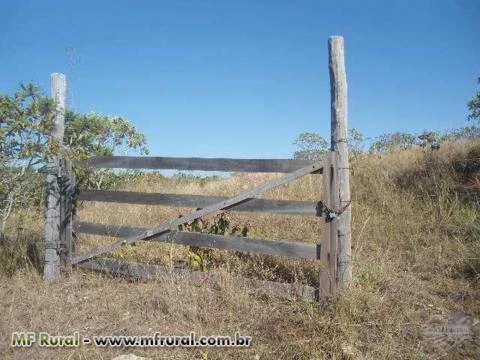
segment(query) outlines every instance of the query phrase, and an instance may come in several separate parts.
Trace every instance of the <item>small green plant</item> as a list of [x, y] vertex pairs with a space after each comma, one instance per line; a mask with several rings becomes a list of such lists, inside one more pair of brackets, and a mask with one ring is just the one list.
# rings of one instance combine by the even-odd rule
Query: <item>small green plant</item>
[[[228, 235], [247, 236], [248, 229], [245, 225], [240, 232], [240, 227], [236, 226], [231, 227], [231, 222], [226, 212], [222, 212], [214, 218], [211, 223], [200, 218], [188, 223], [178, 226], [179, 231], [199, 232], [204, 233], [218, 235]], [[214, 250], [190, 246], [187, 258], [187, 262], [192, 270], [199, 270], [204, 271], [213, 266], [214, 264], [213, 254]]]
[[123, 247], [113, 252], [112, 256], [117, 259], [123, 260], [127, 258], [131, 258], [133, 254], [134, 256], [136, 252], [135, 245], [135, 243], [133, 243]]

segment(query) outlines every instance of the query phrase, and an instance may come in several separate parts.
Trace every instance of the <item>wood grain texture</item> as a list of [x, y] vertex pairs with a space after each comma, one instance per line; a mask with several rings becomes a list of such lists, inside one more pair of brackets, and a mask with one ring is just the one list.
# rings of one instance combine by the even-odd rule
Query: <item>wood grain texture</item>
[[[337, 292], [338, 282], [338, 216], [332, 219], [325, 215], [326, 225], [322, 231], [321, 239], [322, 251], [320, 259], [322, 263], [322, 267], [320, 275], [319, 288], [319, 296], [334, 295]], [[324, 157], [325, 169], [323, 176], [323, 200], [327, 208], [334, 210], [338, 208], [339, 200], [338, 196], [337, 165], [337, 153], [331, 152]]]
[[[222, 249], [253, 253], [311, 260], [317, 260], [320, 253], [320, 245], [299, 242], [295, 242], [280, 240], [268, 240], [248, 238], [233, 236], [225, 236], [202, 233], [174, 231], [148, 239], [151, 241], [161, 242], [180, 245]], [[75, 231], [78, 233], [93, 234], [98, 235], [125, 238], [139, 233], [148, 230], [147, 228], [118, 226], [113, 225], [84, 222], [75, 222]]]
[[[322, 230], [321, 239], [322, 251], [320, 255], [321, 265], [322, 264], [319, 281], [319, 295], [322, 296], [328, 295], [334, 293], [335, 279], [335, 268], [332, 264], [332, 250], [331, 248], [332, 224], [325, 214], [325, 225]], [[332, 160], [331, 153], [327, 153], [324, 157], [323, 188], [322, 195], [324, 204], [330, 209], [332, 206], [331, 201], [332, 175], [333, 177]]]
[[295, 171], [312, 163], [311, 161], [286, 159], [239, 159], [217, 158], [188, 158], [166, 157], [146, 157], [124, 156], [101, 156], [97, 157], [92, 157], [86, 165], [97, 168], [113, 168], [136, 169], [157, 169], [190, 170], [216, 171], [233, 172], [242, 172], [289, 173]]
[[210, 286], [220, 290], [226, 286], [230, 287], [233, 285], [236, 291], [244, 291], [253, 295], [260, 295], [265, 294], [291, 300], [302, 300], [311, 302], [315, 302], [315, 288], [306, 285], [264, 281], [241, 277], [226, 277], [221, 274], [213, 272], [195, 272], [184, 269], [176, 268], [169, 268], [162, 266], [148, 265], [105, 258], [99, 258], [75, 265], [79, 268], [102, 272], [114, 275], [132, 277], [137, 279], [173, 282], [185, 281], [192, 286]]
[[61, 159], [61, 166], [62, 176], [60, 180], [61, 205], [60, 228], [60, 257], [61, 267], [64, 269], [71, 269], [71, 260], [73, 253], [73, 217], [75, 185], [76, 180], [71, 161], [67, 159]]
[[[339, 189], [337, 210], [351, 203], [349, 172], [349, 159], [347, 137], [348, 122], [347, 118], [347, 84], [345, 67], [344, 44], [344, 39], [340, 36], [334, 36], [329, 38], [328, 44], [329, 54], [329, 65], [331, 96], [331, 150], [337, 152], [337, 179]], [[352, 276], [351, 251], [351, 204], [345, 210], [338, 218], [338, 270], [337, 277], [339, 289], [346, 289], [350, 287]]]
[[[52, 281], [58, 278], [60, 274], [60, 259], [58, 250], [60, 246], [61, 207], [60, 190], [58, 182], [57, 175], [50, 173], [46, 177], [45, 224], [45, 258], [43, 276], [46, 281]], [[49, 143], [58, 144], [62, 145], [64, 133], [64, 122], [66, 103], [66, 78], [64, 74], [54, 73], [51, 76], [51, 95], [56, 104], [52, 128], [49, 139]], [[51, 155], [47, 160], [49, 169], [59, 169], [59, 155]]]
[[72, 264], [78, 263], [111, 251], [140, 240], [144, 240], [160, 234], [169, 232], [172, 230], [176, 230], [179, 225], [189, 222], [222, 209], [228, 208], [276, 187], [290, 182], [307, 174], [319, 171], [322, 167], [322, 162], [317, 162], [287, 175], [267, 182], [252, 189], [248, 190], [228, 199], [211, 205], [192, 213], [162, 224], [149, 230], [142, 232], [137, 235], [128, 238], [93, 250], [85, 254], [79, 255], [72, 259]]
[[[118, 191], [92, 190], [80, 190], [78, 196], [78, 200], [133, 204], [154, 205], [159, 205], [175, 207], [179, 207], [202, 208], [228, 199], [228, 197], [178, 194], [146, 193], [140, 192]], [[247, 212], [266, 212], [280, 214], [312, 216], [316, 216], [316, 210], [317, 202], [311, 201], [275, 200], [259, 199], [251, 198], [224, 210], [229, 210]]]

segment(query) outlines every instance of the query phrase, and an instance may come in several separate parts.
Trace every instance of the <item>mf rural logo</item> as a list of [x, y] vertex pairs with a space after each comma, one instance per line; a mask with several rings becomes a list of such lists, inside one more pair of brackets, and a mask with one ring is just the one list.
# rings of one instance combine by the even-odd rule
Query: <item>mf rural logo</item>
[[[73, 335], [67, 336], [54, 336], [49, 334], [45, 332], [41, 332], [37, 334], [34, 332], [12, 332], [11, 347], [30, 347], [36, 344], [41, 347], [80, 347], [80, 335], [77, 331]], [[82, 342], [85, 344], [85, 341]]]
[[437, 346], [444, 347], [480, 347], [480, 342], [479, 334], [480, 336], [479, 321], [467, 315], [460, 313], [454, 313], [447, 323], [442, 325], [426, 325], [422, 327], [422, 332], [426, 340]]

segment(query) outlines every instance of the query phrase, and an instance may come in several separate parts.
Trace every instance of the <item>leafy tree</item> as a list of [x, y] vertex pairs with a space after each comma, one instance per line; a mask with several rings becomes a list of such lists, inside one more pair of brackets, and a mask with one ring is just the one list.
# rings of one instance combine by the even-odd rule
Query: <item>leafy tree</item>
[[7, 220], [15, 205], [28, 205], [32, 199], [24, 190], [26, 177], [32, 179], [32, 169], [44, 162], [47, 156], [54, 151], [52, 143], [48, 143], [48, 134], [52, 127], [54, 104], [50, 99], [40, 96], [38, 87], [31, 84], [25, 85], [21, 84], [19, 90], [12, 96], [0, 95], [0, 213], [2, 220], [0, 235], [4, 231]]
[[471, 125], [473, 126], [460, 127], [462, 128], [455, 129], [446, 133], [441, 136], [440, 141], [466, 140], [472, 140], [480, 138], [480, 126], [476, 125]]
[[354, 157], [364, 153], [364, 148], [363, 148], [365, 140], [365, 138], [362, 133], [361, 133], [355, 128], [349, 128], [348, 131], [348, 142], [349, 154]]
[[[72, 159], [87, 160], [92, 156], [110, 156], [116, 153], [125, 153], [130, 150], [134, 150], [138, 151], [142, 154], [148, 154], [145, 135], [141, 133], [131, 124], [125, 119], [121, 117], [114, 117], [93, 112], [85, 114], [78, 114], [67, 110], [65, 118], [65, 129], [64, 142], [67, 146], [67, 151], [66, 156]], [[117, 177], [111, 170], [105, 169], [93, 169], [85, 167], [78, 167], [76, 173], [78, 181], [83, 186], [88, 188], [93, 187], [100, 189], [103, 184], [111, 182]]]
[[424, 130], [418, 137], [418, 145], [424, 148], [428, 146], [432, 149], [437, 151], [440, 147], [440, 142], [442, 138], [439, 132], [435, 131], [430, 131]]
[[[469, 120], [476, 120], [480, 122], [480, 91], [476, 93], [476, 94], [468, 103], [468, 108], [471, 112], [468, 117]], [[480, 85], [480, 78], [478, 78], [478, 82]]]
[[[296, 159], [315, 161], [320, 160], [325, 153], [329, 150], [330, 146], [329, 142], [327, 140], [317, 133], [311, 132], [304, 132], [297, 136], [294, 143], [299, 149], [294, 153], [293, 157]], [[351, 156], [355, 156], [359, 154], [363, 153], [363, 144], [365, 140], [364, 136], [355, 128], [348, 128], [348, 138], [349, 152]]]
[[370, 153], [382, 154], [386, 153], [395, 149], [403, 150], [408, 148], [416, 143], [416, 136], [412, 134], [400, 132], [393, 133], [384, 134], [378, 137], [377, 140], [372, 143], [369, 149]]
[[297, 136], [293, 144], [300, 149], [294, 152], [293, 158], [297, 159], [313, 161], [317, 161], [321, 159], [322, 155], [328, 151], [329, 143], [322, 136], [317, 133], [309, 132], [304, 132]]
[[[124, 118], [93, 113], [85, 114], [78, 114], [71, 111], [66, 111], [64, 143], [67, 147], [63, 148], [59, 144], [48, 140], [50, 132], [53, 126], [53, 118], [55, 110], [55, 104], [50, 98], [43, 96], [40, 88], [31, 83], [26, 85], [21, 84], [19, 90], [12, 95], [0, 94], [0, 215], [2, 219], [0, 234], [4, 231], [7, 218], [15, 207], [26, 206], [41, 200], [39, 189], [43, 180], [38, 170], [45, 165], [49, 155], [62, 152], [65, 157], [75, 160], [87, 160], [90, 156], [101, 155], [110, 155], [120, 150], [134, 150], [143, 153], [148, 153], [145, 136]], [[88, 186], [94, 184], [98, 187], [106, 173], [101, 173], [86, 169], [79, 169], [77, 175], [81, 184]], [[36, 182], [35, 191], [25, 191], [31, 187], [34, 178]]]

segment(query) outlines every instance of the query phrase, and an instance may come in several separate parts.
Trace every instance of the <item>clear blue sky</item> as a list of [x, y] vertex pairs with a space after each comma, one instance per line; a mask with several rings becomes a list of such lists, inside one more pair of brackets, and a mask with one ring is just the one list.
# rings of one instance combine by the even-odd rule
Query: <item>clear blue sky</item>
[[[328, 36], [337, 34], [345, 36], [347, 75], [349, 90], [349, 124], [370, 137], [393, 131], [419, 132], [425, 129], [448, 129], [465, 125], [466, 104], [478, 88], [476, 80], [480, 75], [480, 33], [478, 28], [480, 1], [291, 1], [240, 0], [206, 1], [12, 1], [0, 0], [0, 92], [12, 92], [20, 82], [34, 81], [49, 92], [49, 73], [64, 72], [71, 78], [70, 104], [79, 112], [93, 111], [125, 116], [147, 135], [153, 156], [251, 157], [276, 158], [290, 157], [294, 151], [293, 140], [302, 131], [315, 131], [328, 138], [330, 130], [329, 89], [327, 43]], [[74, 48], [73, 57], [67, 49]]]

